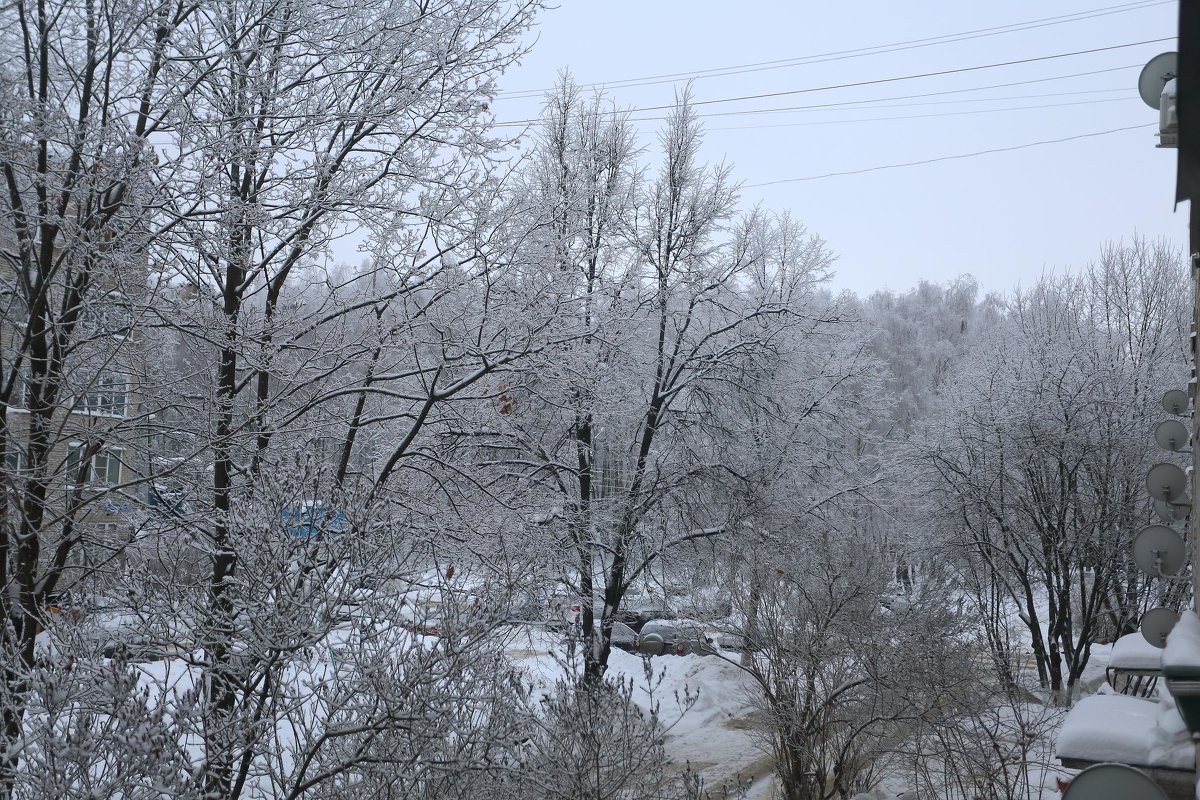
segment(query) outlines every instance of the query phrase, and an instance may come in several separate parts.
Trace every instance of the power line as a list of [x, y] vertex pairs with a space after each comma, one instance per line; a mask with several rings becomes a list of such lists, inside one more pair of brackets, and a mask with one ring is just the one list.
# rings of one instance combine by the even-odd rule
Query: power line
[[811, 176], [784, 179], [752, 184], [743, 184], [741, 188], [757, 188], [788, 183], [804, 182], [828, 178], [854, 175], [886, 170], [923, 165], [945, 161], [965, 159], [990, 154], [1015, 151], [1034, 147], [1108, 135], [1120, 132], [1154, 127], [1158, 123], [1149, 123], [1075, 135], [1063, 138], [1037, 141], [1008, 147], [995, 148], [967, 153], [938, 157], [916, 161], [876, 166], [860, 169], [834, 172]]
[[[867, 110], [882, 110], [1004, 101], [1053, 98], [1058, 97], [1076, 97], [1082, 95], [1109, 94], [1121, 92], [1126, 93], [1127, 97], [1015, 107], [1020, 108], [1049, 108], [1100, 102], [1115, 102], [1138, 97], [1126, 86], [1117, 88], [976, 98], [902, 103], [890, 102], [905, 97], [881, 98], [870, 101], [848, 101], [844, 102], [752, 111], [745, 113], [752, 114], [772, 112]], [[732, 130], [826, 124], [821, 121], [722, 127], [706, 127], [705, 130]], [[1008, 110], [1002, 108], [957, 112], [950, 112], [920, 116], [947, 116]], [[629, 120], [633, 122], [651, 122], [664, 120], [666, 117], [643, 117]], [[916, 117], [876, 117], [867, 119], [904, 119]], [[852, 122], [859, 120], [834, 120], [829, 123]], [[712, 116], [729, 116], [732, 114], [720, 114]]]
[[[783, 59], [676, 73], [582, 84], [581, 88], [627, 88], [677, 82], [684, 78], [696, 80], [836, 61], [958, 42], [1102, 17], [1166, 4], [1175, 0], [1153, 0], [1119, 5], [991, 27], [868, 47]], [[544, 94], [552, 89], [501, 91], [500, 97], [511, 99], [523, 99]]]
[[[1019, 81], [1000, 83], [974, 87], [869, 99], [810, 105], [720, 112], [712, 112], [697, 115], [698, 118], [759, 114], [859, 105], [898, 100], [907, 100], [951, 95], [1002, 88], [1009, 88], [1047, 82], [1054, 82], [1079, 77], [1110, 73], [1142, 66], [1140, 63], [1123, 66]], [[666, 119], [664, 116], [644, 119]]]
[[985, 109], [978, 109], [962, 111], [861, 118], [845, 120], [819, 120], [815, 121], [720, 127], [708, 129], [714, 131], [745, 130], [854, 124], [859, 123], [951, 117], [1028, 110], [1049, 109], [1105, 103], [1124, 102], [1138, 98], [1138, 94], [1131, 94], [1125, 97], [1077, 101], [1071, 102], [1027, 105]]
[[[691, 101], [691, 107], [819, 92], [943, 76], [1052, 60], [1110, 51], [1173, 40], [1173, 36], [1122, 44], [1008, 61], [915, 74], [783, 91], [716, 99]], [[600, 112], [605, 115], [628, 114], [673, 109], [673, 104]], [[495, 123], [496, 128], [537, 123], [538, 118]]]
[[[1078, 77], [1115, 72], [1142, 66], [1140, 63], [1118, 67], [1014, 82], [1009, 82], [959, 89], [857, 100], [815, 104], [697, 114], [696, 118], [708, 118], [732, 116], [742, 116], [800, 111], [835, 109], [849, 107], [863, 107], [895, 101], [936, 97], [1056, 81]], [[1002, 98], [984, 98], [964, 100], [944, 101], [948, 103], [985, 102], [993, 100], [1062, 96], [1091, 93], [1087, 91], [1018, 96]], [[664, 116], [631, 117], [630, 122], [661, 121], [668, 118]], [[1091, 90], [1095, 92], [1123, 91], [1124, 89]]]
[[[907, 100], [911, 97], [901, 96], [864, 101], [844, 101], [844, 102], [748, 111], [746, 115], [757, 115], [765, 113], [789, 113], [797, 111], [826, 111], [899, 108], [933, 106], [971, 104], [1017, 100], [1038, 99], [1060, 97], [1075, 97], [1083, 95], [1108, 94], [1131, 91], [1129, 86], [1110, 88], [1059, 92], [1010, 95], [970, 98], [934, 100], [927, 100], [916, 102], [893, 102], [897, 100]], [[712, 115], [713, 116], [734, 116], [739, 115], [735, 112]], [[635, 121], [661, 120], [665, 118], [643, 118]]]

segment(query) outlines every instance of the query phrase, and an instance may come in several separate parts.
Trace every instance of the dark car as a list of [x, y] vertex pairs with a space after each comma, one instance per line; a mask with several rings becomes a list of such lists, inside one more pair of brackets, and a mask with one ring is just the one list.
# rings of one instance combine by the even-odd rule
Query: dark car
[[121, 658], [129, 662], [148, 662], [178, 656], [191, 650], [192, 627], [182, 620], [164, 615], [151, 615], [111, 607], [89, 613], [74, 613], [78, 608], [68, 609], [47, 627], [57, 647], [84, 657]]
[[633, 604], [625, 608], [620, 609], [613, 614], [614, 622], [620, 622], [631, 628], [635, 633], [639, 633], [644, 625], [648, 622], [659, 619], [668, 619], [674, 616], [674, 612], [662, 603], [642, 603], [640, 604]]
[[612, 627], [610, 640], [613, 647], [627, 652], [634, 653], [638, 651], [638, 633], [630, 626], [622, 622], [614, 622]]

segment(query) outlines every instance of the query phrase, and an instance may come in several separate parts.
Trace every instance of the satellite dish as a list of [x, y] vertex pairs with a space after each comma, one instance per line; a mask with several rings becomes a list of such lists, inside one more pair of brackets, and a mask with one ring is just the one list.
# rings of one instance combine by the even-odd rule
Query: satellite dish
[[1154, 433], [1154, 438], [1159, 447], [1165, 450], [1175, 452], [1186, 450], [1190, 442], [1190, 437], [1186, 426], [1178, 420], [1166, 420], [1155, 426]]
[[1189, 406], [1189, 396], [1182, 390], [1174, 389], [1166, 392], [1162, 399], [1162, 406], [1167, 412], [1177, 416], [1182, 416], [1187, 414]]
[[1129, 800], [1134, 797], [1143, 800], [1167, 800], [1167, 795], [1153, 780], [1140, 770], [1124, 764], [1114, 763], [1093, 764], [1082, 771], [1073, 778], [1063, 795], [1063, 800]]
[[1162, 520], [1169, 523], [1180, 521], [1186, 518], [1190, 512], [1191, 508], [1191, 504], [1187, 501], [1179, 502], [1168, 502], [1163, 500], [1155, 499], [1153, 503], [1154, 510], [1157, 516]]
[[1160, 108], [1160, 99], [1165, 83], [1169, 80], [1176, 77], [1177, 72], [1178, 54], [1174, 52], [1165, 52], [1153, 58], [1145, 65], [1139, 76], [1138, 83], [1139, 94], [1145, 103], [1156, 110]]
[[1151, 468], [1146, 479], [1146, 486], [1151, 496], [1155, 499], [1170, 501], [1175, 500], [1183, 494], [1186, 486], [1186, 477], [1182, 469], [1171, 463], [1158, 463]]
[[1153, 577], [1177, 574], [1182, 567], [1186, 556], [1186, 549], [1182, 538], [1170, 528], [1160, 525], [1145, 527], [1135, 538], [1133, 544], [1133, 554], [1135, 562], [1141, 571]]
[[1152, 645], [1159, 648], [1165, 648], [1167, 636], [1181, 617], [1178, 612], [1162, 607], [1158, 607], [1148, 611], [1141, 620], [1140, 630], [1144, 638]]

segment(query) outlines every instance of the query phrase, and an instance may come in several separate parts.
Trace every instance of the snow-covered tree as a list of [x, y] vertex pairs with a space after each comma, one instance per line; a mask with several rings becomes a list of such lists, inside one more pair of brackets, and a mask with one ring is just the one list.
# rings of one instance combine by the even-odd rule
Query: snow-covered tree
[[1105, 248], [1099, 263], [1073, 276], [1045, 279], [1011, 297], [1004, 322], [983, 339], [957, 373], [914, 448], [934, 473], [952, 555], [960, 556], [973, 596], [988, 627], [996, 663], [1003, 672], [1011, 660], [1004, 628], [1015, 610], [1031, 639], [1041, 685], [1069, 696], [1087, 663], [1092, 644], [1132, 630], [1151, 589], [1131, 563], [1130, 541], [1150, 517], [1143, 479], [1148, 467], [1165, 455], [1154, 450], [1152, 425], [1165, 416], [1158, 404], [1163, 392], [1186, 382], [1186, 279], [1177, 253], [1165, 245], [1137, 241]]
[[893, 586], [894, 567], [878, 537], [841, 519], [807, 515], [775, 542], [774, 570], [752, 592], [744, 582], [735, 604], [747, 618], [753, 613], [755, 619], [742, 665], [761, 690], [754, 700], [762, 714], [758, 734], [766, 750], [774, 755], [782, 796], [792, 800], [822, 800], [848, 796], [872, 788], [895, 763], [893, 758], [923, 725], [954, 717], [974, 698], [963, 690], [972, 676], [970, 621], [956, 609], [945, 575], [926, 575], [913, 586]]
[[732, 507], [694, 501], [707, 485], [727, 481], [729, 468], [714, 452], [714, 441], [736, 424], [734, 407], [721, 401], [738, 393], [742, 366], [768, 356], [788, 328], [826, 326], [825, 309], [812, 301], [830, 260], [822, 244], [787, 218], [735, 214], [736, 194], [728, 168], [699, 163], [700, 129], [686, 96], [679, 101], [660, 137], [661, 152], [656, 171], [647, 177], [638, 169], [634, 139], [620, 113], [604, 110], [600, 100], [584, 101], [568, 81], [550, 99], [523, 197], [535, 226], [526, 249], [525, 279], [557, 316], [562, 346], [548, 348], [507, 386], [497, 422], [484, 438], [498, 468], [520, 477], [531, 493], [555, 511], [537, 524], [568, 583], [581, 600], [587, 677], [600, 678], [608, 662], [612, 619], [632, 585], [654, 564], [685, 544], [729, 531]]
[[[490, 307], [439, 328], [432, 306], [462, 286], [487, 287], [493, 139], [486, 132], [492, 81], [516, 56], [537, 3], [517, 1], [303, 3], [248, 0], [230, 3], [14, 3], [3, 9], [3, 214], [0, 232], [4, 262], [3, 450], [10, 455], [0, 550], [4, 659], [2, 792], [47, 797], [69, 772], [106, 774], [104, 764], [125, 763], [105, 795], [168, 783], [163, 770], [186, 769], [185, 785], [208, 797], [307, 795], [385, 761], [373, 743], [410, 724], [398, 698], [420, 705], [471, 694], [494, 676], [467, 679], [472, 658], [486, 656], [476, 635], [431, 649], [398, 627], [380, 634], [338, 616], [353, 594], [346, 565], [379, 566], [379, 576], [418, 580], [430, 558], [429, 527], [406, 524], [404, 493], [424, 490], [419, 471], [404, 473], [434, 408], [534, 345]], [[188, 689], [162, 688], [156, 703], [144, 701], [145, 732], [131, 720], [127, 751], [166, 735], [187, 757], [150, 764], [128, 757], [94, 714], [129, 720], [141, 701], [117, 680], [109, 693], [53, 694], [34, 644], [45, 625], [56, 641], [55, 664], [72, 658], [70, 622], [48, 611], [72, 557], [88, 548], [80, 526], [89, 510], [118, 503], [138, 509], [139, 540], [117, 542], [107, 565], [124, 560], [110, 586], [147, 632], [165, 631], [186, 653]], [[337, 275], [327, 267], [331, 241], [353, 231], [366, 237], [368, 273]], [[329, 671], [312, 654], [339, 636], [356, 643], [354, 656]], [[103, 379], [112, 364], [126, 377], [140, 366], [136, 406]], [[38, 731], [69, 737], [78, 764], [57, 755]], [[504, 714], [462, 711], [456, 722], [479, 726]], [[492, 614], [465, 608], [460, 615], [487, 629]], [[64, 420], [83, 411], [90, 422], [82, 432]], [[443, 748], [445, 729], [422, 740]]]

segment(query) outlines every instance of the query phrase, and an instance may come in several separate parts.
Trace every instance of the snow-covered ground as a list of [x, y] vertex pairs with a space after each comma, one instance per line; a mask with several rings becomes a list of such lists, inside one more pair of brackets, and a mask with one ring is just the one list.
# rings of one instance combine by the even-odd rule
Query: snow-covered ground
[[[739, 653], [723, 652], [721, 656], [661, 656], [646, 662], [642, 657], [614, 649], [610, 658], [609, 677], [632, 684], [632, 697], [645, 710], [657, 705], [659, 718], [666, 727], [665, 746], [671, 769], [682, 770], [690, 766], [711, 787], [735, 781], [750, 782], [749, 797], [755, 800], [773, 798], [775, 786], [772, 758], [760, 747], [755, 734], [756, 711], [751, 700], [756, 690], [750, 677], [737, 666]], [[535, 691], [551, 691], [566, 672], [578, 668], [579, 659], [570, 660], [567, 633], [535, 625], [505, 627], [505, 653], [513, 664], [525, 672]], [[150, 689], [150, 704], [165, 703], [170, 707], [194, 686], [195, 670], [176, 658], [136, 665], [142, 686]], [[1055, 788], [1055, 778], [1070, 775], [1054, 760], [1055, 738], [1052, 724], [1050, 733], [1031, 750], [1027, 776], [1032, 788], [1029, 797], [1044, 800], [1060, 797]], [[308, 662], [296, 663], [296, 671], [317, 682], [336, 672], [341, 631], [335, 631], [325, 647], [319, 648]], [[1082, 695], [1112, 693], [1103, 680], [1114, 649], [1112, 645], [1096, 645], [1081, 683]], [[873, 797], [890, 800], [905, 788], [887, 780]], [[1038, 705], [1036, 712], [1060, 718], [1065, 711]]]
[[[757, 745], [754, 734], [755, 710], [750, 700], [754, 688], [748, 676], [736, 666], [738, 653], [724, 652], [725, 658], [709, 656], [663, 656], [650, 660], [651, 676], [648, 680], [642, 657], [614, 649], [610, 658], [609, 677], [634, 683], [634, 699], [645, 709], [658, 702], [661, 721], [669, 727], [665, 741], [667, 753], [678, 770], [689, 764], [711, 786], [735, 780], [751, 781], [749, 797], [761, 800], [775, 796], [772, 758]], [[570, 666], [563, 663], [567, 643], [562, 633], [532, 626], [516, 630], [505, 649], [514, 663], [526, 671], [535, 687], [549, 690]], [[1033, 745], [1026, 769], [1030, 800], [1053, 800], [1060, 797], [1055, 779], [1068, 777], [1075, 771], [1062, 768], [1054, 757], [1057, 728], [1067, 710], [1035, 704], [1022, 709], [1021, 717], [1045, 721], [1037, 725], [1044, 733], [1043, 740]], [[1113, 692], [1105, 682], [1105, 672], [1113, 653], [1113, 644], [1094, 645], [1089, 663], [1079, 684], [1083, 696]], [[871, 797], [888, 800], [903, 795], [904, 786], [887, 780]], [[679, 711], [686, 695], [699, 696], [685, 712]]]
[[[667, 753], [681, 768], [686, 761], [711, 785], [735, 779], [753, 780], [750, 797], [767, 797], [773, 777], [772, 762], [755, 744], [752, 735], [754, 709], [749, 702], [750, 680], [736, 665], [716, 656], [665, 656], [651, 660], [652, 678], [647, 682], [641, 656], [615, 651], [610, 660], [610, 673], [623, 679], [635, 681], [635, 699], [648, 706], [655, 698], [659, 702], [664, 723], [671, 726], [666, 739]], [[682, 697], [686, 691], [697, 697], [695, 701], [683, 715], [670, 713], [675, 695]], [[658, 684], [652, 694], [650, 683]]]
[[[770, 798], [773, 781], [773, 764], [755, 744], [752, 731], [754, 709], [749, 701], [750, 680], [736, 665], [737, 653], [725, 653], [723, 657], [690, 655], [657, 657], [650, 660], [651, 676], [647, 679], [643, 657], [614, 649], [610, 658], [608, 675], [616, 680], [633, 681], [635, 701], [646, 710], [657, 702], [662, 723], [669, 727], [664, 744], [674, 767], [681, 770], [689, 765], [711, 786], [735, 780], [752, 781], [749, 798]], [[514, 663], [526, 670], [536, 688], [550, 689], [568, 667], [561, 662], [566, 647], [562, 634], [531, 626], [518, 631], [510, 641], [507, 651]], [[684, 711], [688, 695], [696, 698]]]

